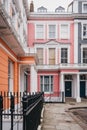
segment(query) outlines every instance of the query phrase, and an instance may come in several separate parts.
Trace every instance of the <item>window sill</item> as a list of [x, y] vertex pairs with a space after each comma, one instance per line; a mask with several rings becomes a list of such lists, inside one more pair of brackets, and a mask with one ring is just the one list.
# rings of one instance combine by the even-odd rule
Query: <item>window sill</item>
[[87, 38], [82, 38], [82, 40], [87, 40]]
[[53, 94], [53, 92], [44, 92], [44, 94]]

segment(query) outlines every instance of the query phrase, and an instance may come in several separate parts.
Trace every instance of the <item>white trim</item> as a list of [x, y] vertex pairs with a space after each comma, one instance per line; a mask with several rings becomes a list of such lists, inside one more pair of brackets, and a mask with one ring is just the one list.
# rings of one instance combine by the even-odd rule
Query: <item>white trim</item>
[[87, 74], [87, 72], [79, 72], [79, 74]]
[[47, 66], [49, 63], [49, 48], [47, 46]]
[[75, 20], [74, 23], [74, 63], [78, 63], [78, 20]]
[[79, 74], [79, 75], [83, 74], [87, 74], [87, 72], [62, 72], [59, 74], [70, 74], [74, 75], [75, 73], [75, 75]]
[[58, 47], [56, 47], [55, 50], [55, 64], [58, 64]]
[[58, 77], [59, 73], [58, 74], [50, 73], [52, 74], [47, 73], [49, 74], [43, 73], [44, 74], [40, 73], [42, 74], [39, 73], [36, 75], [40, 76], [38, 75], [43, 76], [49, 76], [47, 75], [53, 76], [57, 75]]
[[61, 74], [79, 74], [79, 72], [61, 72]]
[[[68, 21], [57, 21], [59, 20], [55, 21], [51, 21], [49, 22], [48, 20], [42, 21], [39, 20], [35, 21], [30, 20], [29, 22], [28, 20], [28, 23], [39, 24], [49, 24], [47, 25], [52, 24], [57, 24], [57, 25], [61, 23], [62, 24], [66, 23], [67, 24], [74, 23], [72, 20]], [[57, 17], [58, 17], [58, 16], [57, 15]]]
[[14, 57], [4, 46], [0, 43], [0, 46], [3, 50], [4, 48], [4, 51], [10, 55], [13, 59], [15, 59], [16, 62], [17, 60], [18, 59]]
[[81, 102], [80, 93], [80, 78], [78, 73], [77, 75], [77, 79], [76, 92], [76, 100], [77, 102]]
[[77, 21], [76, 24], [77, 22], [83, 24], [87, 24], [87, 20], [74, 20]]
[[45, 64], [45, 57], [46, 59], [45, 55], [45, 51], [46, 51], [44, 47], [43, 50], [43, 64]]

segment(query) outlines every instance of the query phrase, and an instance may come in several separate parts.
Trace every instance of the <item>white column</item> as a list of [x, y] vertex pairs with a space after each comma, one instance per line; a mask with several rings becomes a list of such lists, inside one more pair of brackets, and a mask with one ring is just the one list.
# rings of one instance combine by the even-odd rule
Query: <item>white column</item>
[[75, 20], [74, 23], [74, 63], [78, 63], [78, 20]]
[[77, 75], [75, 75], [77, 74], [73, 75], [73, 86], [72, 84], [73, 88], [73, 93], [72, 97], [75, 98], [76, 98], [77, 85]]
[[81, 102], [80, 93], [80, 85], [79, 74], [77, 74], [77, 82], [76, 95], [76, 100], [77, 102]]
[[23, 66], [20, 66], [20, 92], [24, 92], [24, 71]]
[[30, 70], [30, 92], [37, 92], [37, 73], [35, 69], [34, 65], [31, 65]]
[[64, 92], [64, 103], [65, 101], [65, 96], [64, 83], [64, 74], [61, 74], [60, 77], [60, 88], [61, 92]]
[[60, 85], [61, 89], [60, 87], [61, 91], [64, 91], [64, 75], [62, 73], [61, 75], [60, 79], [61, 77], [60, 83]]

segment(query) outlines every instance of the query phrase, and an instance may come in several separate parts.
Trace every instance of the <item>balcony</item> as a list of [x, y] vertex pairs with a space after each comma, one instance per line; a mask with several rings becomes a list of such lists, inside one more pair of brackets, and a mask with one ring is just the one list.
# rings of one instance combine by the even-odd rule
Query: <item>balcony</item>
[[16, 31], [11, 18], [6, 11], [4, 6], [1, 2], [0, 0], [0, 36], [5, 42], [13, 52], [17, 55], [22, 55], [26, 52], [24, 52], [24, 47], [20, 37], [20, 35], [18, 35], [17, 31]]
[[52, 70], [50, 71], [54, 70], [55, 72], [55, 70], [68, 69], [73, 69], [71, 70], [75, 69], [79, 69], [80, 70], [81, 69], [86, 70], [87, 68], [87, 64], [77, 63], [79, 64], [69, 64], [65, 63], [67, 64], [59, 64], [53, 65], [49, 65], [43, 64], [45, 65], [39, 65], [38, 63], [37, 68], [37, 70]]

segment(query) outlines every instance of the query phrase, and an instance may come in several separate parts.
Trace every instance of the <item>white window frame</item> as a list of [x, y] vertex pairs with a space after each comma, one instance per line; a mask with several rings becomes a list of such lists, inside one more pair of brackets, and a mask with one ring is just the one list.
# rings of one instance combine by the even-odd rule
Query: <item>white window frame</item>
[[54, 46], [51, 45], [47, 47], [47, 63], [49, 66], [49, 49], [54, 48], [55, 50], [55, 64], [53, 65], [58, 64], [58, 60], [56, 59], [58, 59], [57, 54], [58, 56], [58, 47], [54, 45]]
[[[57, 36], [58, 32], [57, 34], [58, 27], [57, 29], [57, 24], [56, 24], [51, 23], [47, 25], [47, 39], [57, 39], [58, 38]], [[50, 25], [54, 25], [55, 27], [55, 37], [51, 38], [49, 36], [49, 27]]]
[[[42, 92], [43, 90], [46, 94], [53, 93], [53, 85], [52, 87], [52, 92], [50, 87], [48, 92], [46, 91], [44, 91], [44, 84], [45, 84], [44, 81], [44, 77], [48, 76], [50, 80], [49, 85], [51, 85], [51, 76], [52, 76], [53, 79], [53, 75], [45, 75], [40, 75], [40, 89], [41, 87], [41, 76], [42, 76], [43, 80], [43, 84], [42, 82], [43, 86], [43, 88]], [[52, 86], [54, 83], [53, 81]]]
[[[40, 23], [39, 24], [35, 24], [35, 39], [45, 39], [45, 25]], [[43, 37], [41, 37], [41, 38], [37, 36], [37, 26], [39, 26], [39, 25], [43, 26]]]
[[35, 53], [37, 53], [37, 48], [42, 48], [43, 50], [43, 63], [44, 65], [46, 60], [45, 57], [45, 51], [46, 49], [44, 45], [42, 44], [43, 45], [38, 44], [36, 45], [35, 46]]
[[[66, 64], [70, 63], [70, 46], [62, 46], [59, 48], [60, 50], [59, 49], [60, 54], [59, 63], [62, 64]], [[61, 50], [63, 48], [67, 48], [68, 54], [67, 60], [68, 59], [67, 63], [61, 63]]]
[[83, 23], [82, 24], [82, 40], [85, 39], [87, 39], [87, 37], [84, 37], [83, 34], [83, 27], [85, 23], [87, 25], [87, 22], [85, 22]]
[[[37, 53], [37, 49], [43, 49], [43, 65], [44, 63], [44, 52], [45, 54], [44, 49], [43, 47], [37, 47], [36, 50]], [[41, 64], [40, 63], [40, 65], [41, 65]]]
[[83, 63], [83, 48], [87, 48], [87, 45], [82, 45], [81, 48], [81, 63], [83, 64], [87, 64], [87, 63]]
[[56, 47], [49, 47], [48, 50], [48, 64], [51, 65], [49, 62], [49, 49], [54, 49], [55, 51], [55, 64], [51, 64], [54, 65], [56, 64]]
[[[59, 33], [60, 31], [60, 39], [70, 39], [70, 24], [66, 24], [65, 22], [65, 24], [63, 23], [59, 25], [60, 29]], [[62, 35], [61, 28], [62, 25], [67, 25], [68, 27], [68, 32], [67, 37], [63, 37]]]
[[87, 2], [82, 2], [82, 13], [83, 13], [87, 13], [87, 11], [85, 12], [84, 9], [84, 4], [87, 4]]

